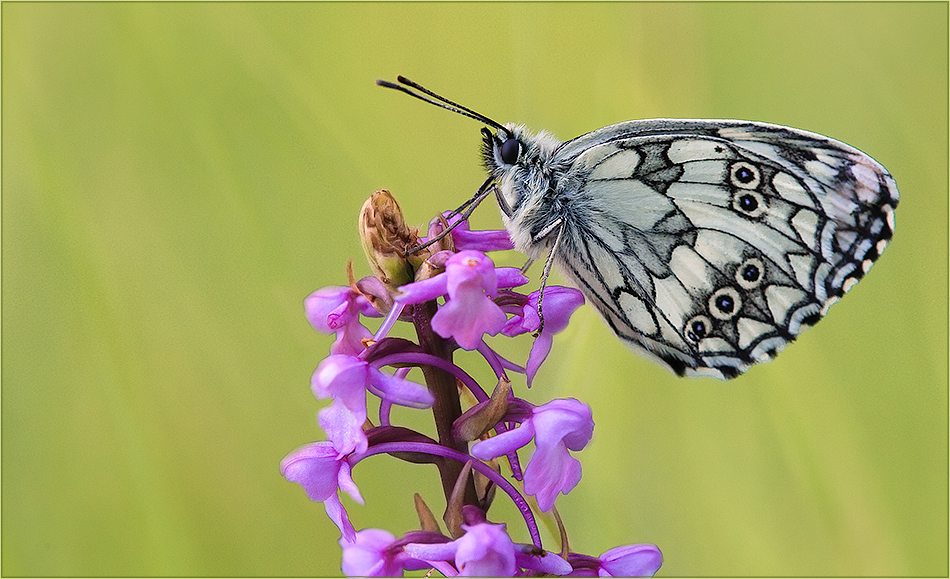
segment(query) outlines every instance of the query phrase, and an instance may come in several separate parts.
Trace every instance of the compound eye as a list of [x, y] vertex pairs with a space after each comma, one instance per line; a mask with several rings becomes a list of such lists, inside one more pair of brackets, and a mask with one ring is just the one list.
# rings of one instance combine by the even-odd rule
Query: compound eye
[[509, 138], [501, 145], [501, 157], [503, 162], [510, 165], [516, 164], [520, 155], [521, 144], [516, 138]]

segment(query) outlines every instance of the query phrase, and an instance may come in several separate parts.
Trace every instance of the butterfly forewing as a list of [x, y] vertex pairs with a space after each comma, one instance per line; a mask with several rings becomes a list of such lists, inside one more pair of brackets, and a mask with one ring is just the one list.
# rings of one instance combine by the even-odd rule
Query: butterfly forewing
[[554, 168], [551, 182], [563, 231], [555, 256], [565, 274], [580, 288], [620, 339], [681, 375], [737, 376], [751, 365], [771, 358], [806, 328], [816, 323], [867, 271], [891, 238], [898, 195], [894, 180], [877, 162], [854, 148], [819, 135], [779, 126], [743, 121], [682, 121], [662, 119], [621, 123], [566, 142], [555, 150], [549, 164]]

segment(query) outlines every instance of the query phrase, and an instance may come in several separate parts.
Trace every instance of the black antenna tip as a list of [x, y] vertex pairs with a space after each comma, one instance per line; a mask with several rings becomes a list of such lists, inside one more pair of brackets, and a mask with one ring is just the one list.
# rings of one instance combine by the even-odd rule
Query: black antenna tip
[[[397, 90], [431, 104], [471, 118], [505, 132], [510, 138], [511, 132], [502, 125], [479, 113], [443, 97], [408, 79], [398, 74], [397, 79], [400, 84], [382, 80], [376, 80], [376, 85]], [[407, 86], [420, 91], [413, 93]]]

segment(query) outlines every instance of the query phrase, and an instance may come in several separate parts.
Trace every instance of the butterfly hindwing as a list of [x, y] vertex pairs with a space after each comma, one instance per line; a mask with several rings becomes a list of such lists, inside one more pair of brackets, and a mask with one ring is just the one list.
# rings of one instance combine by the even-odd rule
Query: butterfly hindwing
[[554, 152], [554, 160], [566, 167], [559, 181], [563, 194], [572, 196], [556, 258], [622, 340], [680, 374], [733, 378], [755, 363], [767, 360], [824, 315], [829, 307], [860, 279], [883, 250], [893, 231], [893, 211], [899, 197], [893, 179], [877, 162], [853, 148], [819, 135], [773, 125], [736, 121], [657, 121], [623, 122], [568, 142]]

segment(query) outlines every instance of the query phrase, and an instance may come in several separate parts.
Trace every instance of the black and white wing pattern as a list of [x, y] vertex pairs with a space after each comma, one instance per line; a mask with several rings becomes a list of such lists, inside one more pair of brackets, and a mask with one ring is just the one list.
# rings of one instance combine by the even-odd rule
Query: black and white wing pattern
[[768, 360], [825, 315], [831, 305], [858, 282], [884, 250], [894, 230], [894, 211], [899, 199], [895, 181], [881, 165], [857, 149], [820, 135], [780, 126], [746, 121], [690, 121], [661, 119], [620, 123], [561, 144], [550, 159], [559, 167], [553, 193], [566, 201], [558, 212], [563, 230], [554, 257], [563, 272], [579, 287], [621, 340], [680, 375], [733, 378], [756, 363]]
[[622, 341], [680, 375], [734, 378], [758, 362], [767, 361], [818, 320], [866, 274], [893, 235], [895, 210], [899, 197], [894, 179], [878, 162], [851, 146], [811, 132], [751, 121], [654, 119], [617, 123], [563, 143], [547, 133], [530, 134], [522, 124], [501, 124], [400, 76], [397, 83], [376, 81], [380, 85], [484, 123], [482, 157], [490, 176], [466, 205], [465, 215], [493, 191], [514, 247], [533, 259], [550, 250], [541, 285], [553, 260], [580, 289]]

